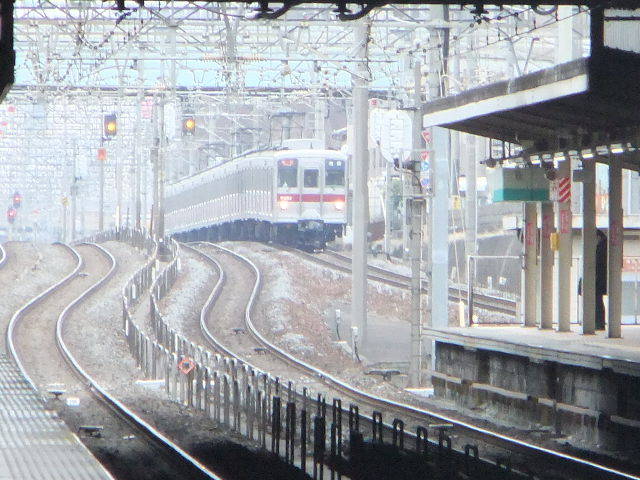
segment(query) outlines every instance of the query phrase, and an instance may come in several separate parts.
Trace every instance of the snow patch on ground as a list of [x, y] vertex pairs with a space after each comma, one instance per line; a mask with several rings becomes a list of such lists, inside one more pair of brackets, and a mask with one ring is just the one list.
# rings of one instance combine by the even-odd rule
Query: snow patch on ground
[[277, 334], [283, 333], [292, 320], [287, 311], [287, 309], [282, 303], [273, 303], [265, 308], [265, 315], [271, 327], [272, 333]]
[[202, 262], [193, 257], [188, 257], [183, 254], [181, 258], [182, 262], [180, 275], [184, 282], [179, 295], [170, 295], [170, 300], [163, 302], [162, 311], [163, 316], [169, 325], [182, 331], [184, 321], [186, 320], [185, 316], [185, 312], [199, 311], [201, 298], [200, 288], [210, 282], [212, 276], [211, 269]]
[[274, 251], [275, 250], [264, 251], [254, 248], [249, 248], [242, 246], [234, 245], [234, 250], [252, 260], [256, 261], [261, 265], [266, 268], [267, 273], [263, 279], [264, 285], [268, 287], [263, 289], [264, 301], [290, 300], [296, 302], [301, 301], [296, 293], [295, 283], [291, 276], [283, 264], [284, 257], [288, 255], [287, 253]]
[[410, 266], [402, 263], [401, 264], [402, 260], [395, 259], [395, 261], [389, 261], [383, 258], [378, 257], [374, 257], [369, 254], [367, 261], [369, 266], [374, 266], [380, 268], [399, 274], [407, 276], [411, 276], [411, 270]]
[[313, 353], [314, 349], [302, 334], [290, 332], [283, 335], [281, 338], [282, 341], [286, 347], [295, 353]]

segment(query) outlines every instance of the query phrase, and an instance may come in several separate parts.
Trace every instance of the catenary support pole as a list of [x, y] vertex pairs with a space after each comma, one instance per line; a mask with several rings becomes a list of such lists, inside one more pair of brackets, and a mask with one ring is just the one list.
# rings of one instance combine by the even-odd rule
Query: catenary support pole
[[[558, 237], [558, 249], [556, 253], [555, 272], [555, 288], [556, 322], [558, 331], [562, 332], [566, 332], [570, 331], [571, 310], [571, 296], [573, 289], [571, 283], [572, 249], [572, 219], [571, 202], [570, 197], [565, 202], [556, 202], [556, 229]], [[558, 179], [567, 179], [569, 183], [569, 189], [572, 190], [571, 179], [571, 162], [569, 158], [558, 164]]]
[[165, 233], [164, 228], [164, 193], [166, 170], [166, 148], [165, 125], [165, 109], [164, 111], [165, 102], [164, 97], [160, 108], [159, 129], [158, 163], [158, 221], [157, 225], [158, 229], [158, 238], [163, 238]]
[[158, 201], [159, 203], [159, 144], [160, 142], [158, 121], [159, 123], [159, 111], [162, 107], [161, 102], [154, 102], [154, 120], [153, 141], [153, 145], [151, 149], [151, 159], [153, 166], [152, 210], [151, 221], [153, 237], [157, 240], [160, 238], [158, 234], [159, 209]]
[[[141, 172], [142, 164], [141, 159], [142, 149], [139, 143], [141, 142], [141, 112], [143, 96], [142, 95], [142, 90], [140, 90], [137, 96], [135, 132], [136, 132], [136, 141], [133, 142], [133, 156], [134, 168], [133, 173], [134, 185], [132, 190], [133, 196], [132, 206], [135, 217], [135, 222], [133, 222], [136, 230], [140, 230], [142, 225], [141, 224]], [[141, 68], [139, 65], [139, 77], [141, 77]]]
[[595, 299], [596, 227], [595, 196], [595, 160], [591, 159], [582, 159], [582, 201], [583, 215], [582, 240], [582, 334], [593, 334], [595, 331]]
[[[477, 228], [477, 166], [479, 161], [484, 160], [484, 152], [480, 143], [483, 138], [466, 134], [462, 134], [471, 147], [466, 149], [464, 165], [465, 185], [464, 226], [465, 257], [477, 255], [477, 240], [476, 236]], [[474, 272], [467, 270], [467, 280], [473, 282]], [[467, 262], [467, 266], [474, 267], [473, 262]]]
[[73, 167], [70, 190], [71, 198], [71, 241], [75, 241], [77, 234], [77, 198], [79, 189], [78, 178], [78, 148], [77, 141], [73, 141]]
[[421, 344], [422, 324], [421, 299], [421, 260], [422, 238], [422, 224], [424, 205], [424, 198], [419, 179], [421, 161], [420, 154], [424, 141], [422, 137], [421, 80], [421, 64], [416, 61], [413, 66], [414, 86], [412, 129], [412, 164], [415, 168], [410, 176], [411, 194], [409, 205], [410, 209], [409, 252], [411, 271], [410, 291], [411, 295], [410, 312], [411, 334], [410, 345], [409, 386], [416, 387], [421, 386], [422, 358]]
[[385, 183], [385, 222], [384, 245], [384, 250], [387, 255], [391, 255], [391, 241], [392, 221], [394, 212], [392, 212], [393, 207], [392, 196], [393, 166], [392, 162], [386, 162]]
[[524, 321], [524, 325], [528, 327], [536, 325], [537, 272], [537, 212], [536, 203], [532, 202], [524, 202], [524, 280], [522, 284], [522, 292], [521, 296], [523, 303]]
[[369, 33], [368, 20], [363, 19], [356, 27], [357, 46], [362, 63], [358, 76], [354, 80], [352, 100], [353, 104], [353, 121], [354, 145], [351, 170], [353, 177], [353, 214], [352, 225], [353, 233], [352, 256], [352, 297], [351, 304], [352, 326], [357, 326], [362, 345], [366, 342], [367, 334], [367, 277], [367, 246], [368, 214], [368, 166], [369, 162], [368, 149], [368, 93], [366, 71], [367, 46]]
[[621, 281], [623, 257], [624, 233], [622, 201], [622, 169], [619, 162], [610, 159], [608, 171], [609, 171], [609, 223], [607, 285], [608, 304], [607, 315], [607, 338], [621, 338], [621, 299], [622, 281]]
[[[105, 159], [99, 158], [99, 199], [98, 230], [103, 232], [104, 228], [104, 185], [105, 181], [104, 168]], [[106, 147], [104, 147], [106, 151]]]
[[[63, 211], [62, 220], [62, 242], [65, 243], [67, 242], [67, 202], [63, 200], [62, 205]], [[14, 230], [12, 225], [12, 231]], [[9, 239], [13, 240], [13, 237]]]
[[540, 243], [540, 260], [538, 272], [539, 276], [537, 286], [537, 323], [540, 329], [548, 329], [552, 328], [553, 313], [553, 265], [554, 253], [551, 249], [551, 234], [553, 230], [553, 223], [554, 219], [552, 202], [540, 202], [540, 224], [541, 226], [539, 239]]

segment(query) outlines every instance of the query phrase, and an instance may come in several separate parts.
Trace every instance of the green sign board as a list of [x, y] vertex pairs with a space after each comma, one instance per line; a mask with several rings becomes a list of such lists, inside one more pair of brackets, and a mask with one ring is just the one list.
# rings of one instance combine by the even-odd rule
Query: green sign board
[[538, 166], [524, 166], [520, 167], [498, 167], [494, 169], [488, 170], [487, 179], [493, 202], [524, 201], [549, 201], [549, 182], [545, 175], [545, 170]]

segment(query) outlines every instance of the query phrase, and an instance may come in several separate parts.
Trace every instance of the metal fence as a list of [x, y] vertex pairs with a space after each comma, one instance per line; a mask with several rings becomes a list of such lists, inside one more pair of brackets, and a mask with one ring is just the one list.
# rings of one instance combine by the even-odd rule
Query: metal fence
[[[286, 463], [297, 466], [317, 479], [347, 477], [354, 479], [375, 478], [452, 478], [454, 470], [467, 472], [468, 478], [508, 478], [511, 474], [508, 460], [499, 457], [495, 464], [479, 461], [477, 445], [466, 445], [463, 452], [454, 450], [447, 432], [451, 425], [420, 426], [413, 432], [406, 431], [403, 420], [393, 419], [391, 424], [385, 423], [381, 412], [375, 410], [369, 415], [363, 414], [355, 403], [344, 409], [342, 399], [334, 398], [329, 405], [323, 393], [312, 394], [306, 387], [298, 391], [291, 382], [285, 382], [238, 359], [212, 353], [191, 342], [168, 325], [158, 307], [158, 302], [166, 295], [178, 276], [179, 245], [171, 240], [166, 242], [171, 254], [171, 262], [155, 277], [157, 244], [137, 233], [121, 232], [104, 233], [100, 239], [127, 241], [146, 250], [150, 256], [148, 263], [136, 273], [123, 289], [123, 326], [130, 352], [147, 378], [164, 379], [166, 392], [171, 400], [204, 412], [216, 422], [254, 441], [282, 458]], [[143, 299], [148, 288], [151, 292], [149, 314], [153, 331], [146, 333], [136, 323], [131, 313], [131, 308]]]

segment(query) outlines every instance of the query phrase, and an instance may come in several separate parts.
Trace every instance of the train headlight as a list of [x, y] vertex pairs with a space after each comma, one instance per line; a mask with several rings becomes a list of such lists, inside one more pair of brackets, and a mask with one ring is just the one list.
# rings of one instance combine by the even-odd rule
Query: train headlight
[[341, 200], [339, 200], [334, 202], [334, 206], [337, 211], [343, 211], [345, 207], [345, 202]]
[[289, 205], [289, 201], [287, 200], [281, 200], [280, 199], [279, 204], [280, 209], [284, 211], [288, 209]]

